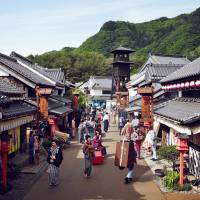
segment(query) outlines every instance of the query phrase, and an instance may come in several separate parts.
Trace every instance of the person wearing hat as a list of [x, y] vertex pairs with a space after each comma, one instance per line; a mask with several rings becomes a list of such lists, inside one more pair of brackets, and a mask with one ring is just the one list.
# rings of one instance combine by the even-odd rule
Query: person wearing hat
[[53, 140], [52, 143], [52, 145], [48, 153], [47, 161], [49, 164], [47, 172], [49, 173], [49, 186], [56, 186], [58, 185], [59, 177], [59, 169], [61, 162], [62, 164], [63, 157], [61, 149], [59, 146], [59, 144], [58, 140]]
[[86, 135], [85, 140], [86, 140], [84, 145], [83, 147], [83, 151], [84, 155], [85, 165], [84, 176], [86, 177], [90, 177], [92, 169], [92, 161], [94, 157], [94, 148], [91, 141], [91, 137], [90, 135]]

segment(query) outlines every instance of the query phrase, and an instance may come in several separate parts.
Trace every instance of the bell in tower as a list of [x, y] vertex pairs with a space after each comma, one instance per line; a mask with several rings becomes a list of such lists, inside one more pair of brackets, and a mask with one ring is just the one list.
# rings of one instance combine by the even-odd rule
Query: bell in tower
[[121, 46], [116, 49], [110, 52], [114, 55], [113, 61], [113, 65], [112, 84], [112, 95], [113, 97], [116, 96], [121, 98], [123, 96], [128, 96], [128, 90], [126, 87], [126, 82], [127, 84], [130, 80], [130, 66], [132, 63], [129, 59], [129, 54], [135, 52], [134, 50], [122, 47], [123, 46]]

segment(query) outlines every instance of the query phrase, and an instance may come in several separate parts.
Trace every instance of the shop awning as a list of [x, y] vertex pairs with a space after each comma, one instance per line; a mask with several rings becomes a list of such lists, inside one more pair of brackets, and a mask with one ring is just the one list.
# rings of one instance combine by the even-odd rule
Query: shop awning
[[0, 132], [8, 130], [19, 127], [20, 126], [24, 124], [26, 124], [34, 120], [34, 117], [32, 116], [24, 116], [26, 117], [15, 118], [17, 119], [12, 119], [4, 121], [0, 121]]

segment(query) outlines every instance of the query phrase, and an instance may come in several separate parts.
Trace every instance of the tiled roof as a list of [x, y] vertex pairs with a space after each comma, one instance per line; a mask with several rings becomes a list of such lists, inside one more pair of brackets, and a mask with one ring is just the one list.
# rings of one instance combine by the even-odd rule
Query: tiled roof
[[110, 76], [96, 76], [92, 77], [92, 78], [94, 82], [94, 86], [95, 88], [99, 88], [111, 90], [112, 86], [112, 77]]
[[169, 75], [163, 79], [162, 78], [161, 83], [164, 83], [178, 80], [192, 77], [199, 76], [200, 74], [200, 57], [198, 58], [192, 62], [186, 65], [182, 68]]
[[147, 84], [149, 84], [153, 82], [158, 82], [163, 78], [177, 70], [183, 67], [183, 65], [175, 65], [157, 64], [147, 64], [145, 70], [141, 72], [131, 80], [131, 86], [135, 87], [137, 86], [141, 86]]
[[31, 61], [25, 57], [15, 52], [12, 52], [11, 55], [11, 57], [16, 59], [17, 60], [18, 60], [27, 65], [35, 70], [39, 72], [45, 76], [58, 83], [58, 84], [62, 84], [63, 86], [65, 79], [65, 78], [63, 70], [60, 68], [51, 69], [45, 68], [36, 64], [33, 64], [32, 61]]
[[11, 101], [9, 97], [8, 99], [8, 97], [4, 95], [0, 95], [0, 104], [1, 106], [5, 104], [7, 104], [11, 102], [12, 102], [12, 99]]
[[35, 110], [36, 112], [36, 107], [30, 105], [22, 101], [17, 101], [16, 103], [16, 101], [12, 103], [8, 106], [10, 107], [2, 108], [2, 113], [3, 119], [12, 118], [19, 116], [29, 115], [34, 114]]
[[59, 101], [63, 103], [71, 103], [73, 102], [69, 99], [68, 98], [56, 95], [52, 95], [49, 97]]
[[15, 72], [17, 76], [17, 74], [18, 74], [22, 76], [26, 79], [27, 79], [37, 85], [51, 86], [55, 86], [54, 85], [45, 79], [39, 76], [35, 73], [24, 66], [18, 63], [16, 59], [10, 57], [0, 53], [0, 64], [2, 64], [9, 68], [10, 70]]
[[45, 68], [41, 66], [34, 64], [36, 65], [31, 65], [32, 69], [33, 68], [42, 74], [49, 78], [57, 83], [57, 85], [61, 85], [64, 86], [65, 80], [65, 76], [63, 70], [60, 68], [52, 68], [54, 69]]
[[0, 93], [7, 94], [22, 94], [25, 92], [23, 91], [22, 91], [14, 85], [7, 81], [0, 79]]
[[49, 98], [48, 101], [48, 107], [49, 113], [54, 114], [62, 115], [62, 114], [71, 112], [73, 110], [69, 108], [64, 104], [66, 103], [62, 103], [62, 102], [55, 99]]
[[148, 59], [141, 68], [140, 71], [140, 72], [144, 70], [148, 64], [153, 64], [170, 65], [185, 65], [189, 63], [190, 62], [186, 57], [173, 55], [169, 55], [153, 54], [155, 55], [150, 55]]
[[129, 48], [126, 48], [121, 46], [111, 51], [111, 53], [112, 53], [120, 51], [125, 51], [130, 53], [135, 51]]
[[63, 114], [72, 112], [73, 110], [65, 106], [61, 106], [63, 107], [54, 108], [49, 111], [50, 113], [54, 114], [63, 115]]
[[171, 100], [163, 104], [163, 106], [155, 110], [154, 113], [158, 115], [162, 116], [181, 123], [183, 124], [187, 124], [200, 120], [200, 99], [186, 98], [176, 98], [178, 99]]
[[190, 62], [186, 57], [180, 56], [175, 56], [171, 55], [173, 56], [163, 55], [158, 55], [154, 54], [156, 55], [152, 55], [152, 58], [155, 62], [155, 64], [164, 64], [177, 65], [182, 64], [180, 65], [185, 65], [189, 63]]

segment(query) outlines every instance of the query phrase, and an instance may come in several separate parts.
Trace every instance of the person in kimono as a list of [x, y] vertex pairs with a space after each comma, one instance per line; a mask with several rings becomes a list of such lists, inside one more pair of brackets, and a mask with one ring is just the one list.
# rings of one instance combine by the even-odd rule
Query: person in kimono
[[83, 147], [83, 151], [85, 163], [84, 175], [86, 178], [91, 176], [92, 168], [92, 161], [94, 157], [94, 148], [91, 141], [91, 137], [90, 135], [86, 135], [85, 139], [86, 139], [85, 143]]
[[59, 146], [59, 142], [57, 140], [53, 140], [52, 143], [52, 145], [48, 153], [47, 161], [49, 164], [47, 172], [49, 173], [49, 186], [57, 186], [59, 183], [59, 168], [62, 162], [63, 158], [62, 152], [60, 147]]

